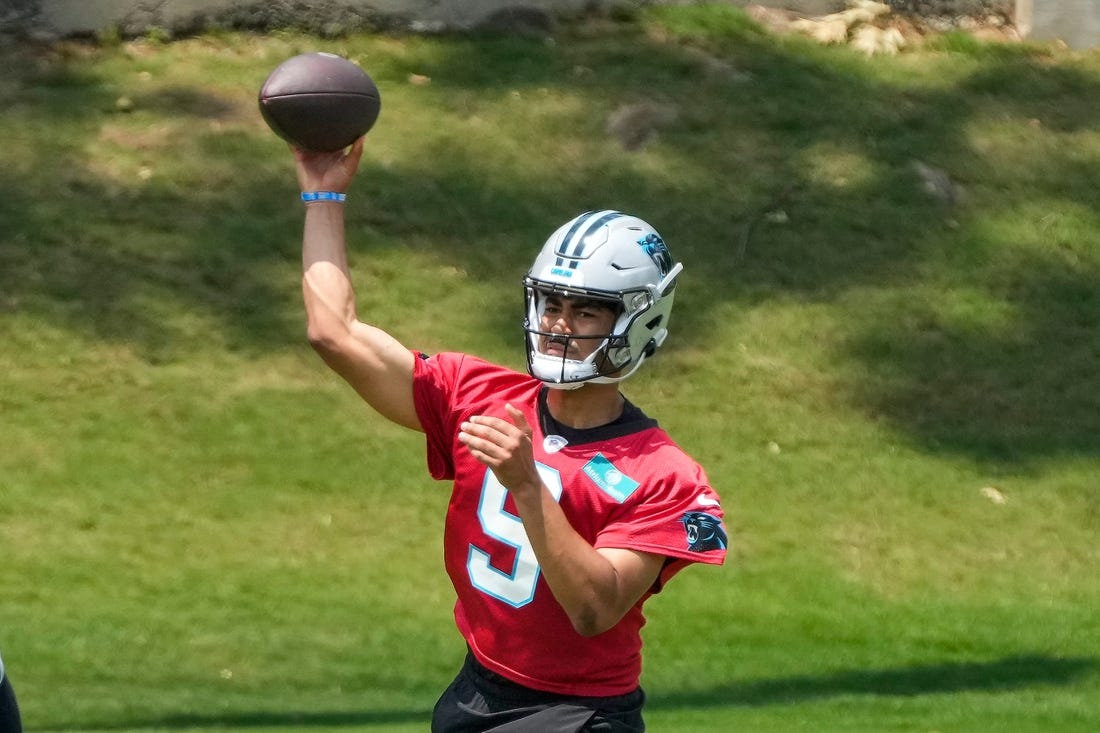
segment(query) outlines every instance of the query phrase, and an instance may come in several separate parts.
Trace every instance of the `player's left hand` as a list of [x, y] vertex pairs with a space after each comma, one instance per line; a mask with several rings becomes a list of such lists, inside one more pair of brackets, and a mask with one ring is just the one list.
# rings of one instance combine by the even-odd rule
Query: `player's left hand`
[[531, 436], [533, 432], [523, 413], [510, 404], [505, 404], [508, 419], [482, 415], [474, 416], [461, 424], [458, 438], [478, 461], [490, 468], [504, 487], [511, 492], [536, 491], [541, 488], [541, 481], [534, 460]]

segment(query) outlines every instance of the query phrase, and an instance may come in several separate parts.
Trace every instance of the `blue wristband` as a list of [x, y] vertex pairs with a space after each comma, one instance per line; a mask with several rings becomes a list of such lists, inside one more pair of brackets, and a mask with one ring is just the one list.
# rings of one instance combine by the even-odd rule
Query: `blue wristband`
[[300, 193], [302, 202], [330, 201], [343, 203], [346, 199], [346, 194], [342, 192], [324, 191], [304, 191]]

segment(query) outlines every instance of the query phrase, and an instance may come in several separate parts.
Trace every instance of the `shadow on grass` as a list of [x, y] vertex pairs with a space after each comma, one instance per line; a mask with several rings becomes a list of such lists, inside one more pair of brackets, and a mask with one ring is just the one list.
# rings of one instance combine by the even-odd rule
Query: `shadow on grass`
[[[400, 54], [371, 56], [379, 77], [395, 86], [413, 72], [433, 80], [415, 108], [447, 132], [425, 137], [420, 155], [387, 166], [367, 161], [348, 215], [389, 241], [414, 241], [440, 260], [499, 284], [516, 310], [491, 309], [487, 317], [505, 349], [518, 343], [521, 271], [552, 227], [581, 210], [610, 206], [638, 213], [656, 223], [687, 266], [684, 282], [699, 310], [678, 309], [676, 328], [680, 343], [706, 343], [709, 332], [707, 308], [731, 301], [747, 307], [783, 297], [830, 304], [864, 288], [897, 292], [896, 306], [853, 321], [836, 351], [860, 367], [837, 375], [845, 399], [935, 451], [962, 453], [980, 460], [1018, 462], [1067, 455], [1100, 456], [1100, 374], [1092, 366], [1100, 353], [1100, 266], [1094, 252], [1100, 221], [1076, 223], [1085, 241], [1074, 247], [1072, 231], [1049, 241], [989, 226], [1038, 202], [1100, 211], [1092, 161], [1029, 131], [1088, 132], [1097, 126], [1090, 100], [1100, 98], [1100, 78], [1081, 64], [1061, 66], [1026, 51], [990, 54], [952, 85], [884, 78], [854, 56], [778, 41], [752, 28], [740, 15], [724, 31], [720, 17], [704, 14], [696, 32], [662, 37], [630, 28], [548, 44], [522, 39], [456, 39]], [[21, 122], [42, 126], [62, 119], [81, 136], [42, 151], [42, 169], [0, 183], [0, 312], [20, 311], [94, 338], [131, 343], [152, 362], [186, 358], [188, 333], [178, 333], [171, 317], [195, 312], [215, 324], [229, 347], [261, 351], [300, 343], [302, 326], [294, 267], [301, 212], [286, 204], [294, 190], [289, 159], [275, 169], [269, 147], [252, 134], [223, 135], [209, 127], [249, 105], [180, 84], [135, 95], [136, 113], [162, 119], [187, 116], [194, 155], [213, 164], [236, 160], [245, 169], [210, 183], [153, 179], [131, 186], [103, 174], [87, 151], [89, 141], [110, 134], [118, 81], [82, 59], [30, 75], [14, 106]], [[555, 107], [552, 139], [528, 139], [546, 130], [500, 130], [518, 149], [581, 146], [585, 152], [533, 174], [523, 155], [508, 174], [486, 172], [484, 146], [463, 132], [466, 122], [509, 93], [537, 95], [546, 88], [577, 104]], [[677, 175], [654, 175], [647, 162], [615, 154], [602, 122], [617, 106], [648, 99], [667, 101], [678, 110], [677, 122], [662, 132], [660, 146]], [[941, 280], [934, 288], [971, 289], [1009, 309], [1013, 323], [972, 327], [948, 319], [935, 302], [903, 302], [907, 293]], [[913, 162], [925, 161], [982, 193], [979, 204], [942, 205], [923, 193]], [[990, 160], [973, 130], [992, 123], [1014, 126], [1020, 160]], [[824, 160], [857, 160], [865, 174], [843, 184], [814, 168]], [[786, 224], [751, 227], [781, 191]], [[706, 58], [718, 59], [736, 74], [709, 73]], [[146, 157], [173, 155], [174, 146], [150, 144]]]
[[1100, 668], [1100, 660], [1088, 657], [1062, 658], [1039, 655], [1008, 656], [991, 662], [947, 663], [889, 669], [847, 670], [830, 674], [797, 676], [765, 680], [734, 682], [696, 691], [650, 694], [649, 706], [654, 709], [741, 706], [751, 707], [802, 703], [824, 698], [859, 695], [912, 697], [926, 695], [972, 692], [1000, 692], [1039, 685], [1068, 685]]
[[[797, 704], [834, 697], [861, 695], [910, 697], [969, 692], [1001, 692], [1034, 686], [1067, 685], [1100, 669], [1100, 660], [1088, 657], [1064, 658], [1036, 655], [1022, 655], [986, 662], [933, 664], [892, 669], [840, 671], [836, 673], [728, 683], [701, 690], [650, 694], [648, 704], [649, 709], [662, 710], [687, 708], [754, 707]], [[431, 715], [430, 709], [348, 712], [252, 712], [216, 715], [180, 715], [148, 720], [136, 720], [107, 725], [48, 729], [59, 732], [135, 730], [243, 729], [265, 727], [335, 727], [427, 722]]]
[[151, 720], [132, 721], [113, 724], [41, 729], [45, 731], [60, 733], [77, 733], [81, 731], [158, 730], [167, 731], [184, 731], [194, 729], [240, 729], [282, 727], [293, 729], [307, 727], [335, 727], [386, 725], [409, 723], [423, 723], [426, 727], [431, 717], [431, 709], [415, 710], [324, 712], [251, 712], [217, 715], [180, 715]]

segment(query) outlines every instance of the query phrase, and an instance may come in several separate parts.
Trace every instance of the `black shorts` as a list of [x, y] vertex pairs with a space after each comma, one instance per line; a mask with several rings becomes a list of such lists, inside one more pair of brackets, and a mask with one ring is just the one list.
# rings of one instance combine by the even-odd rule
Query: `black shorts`
[[645, 697], [641, 687], [625, 695], [610, 697], [581, 697], [542, 692], [515, 683], [485, 668], [468, 653], [464, 664], [458, 675], [442, 695], [434, 708], [431, 729], [431, 733], [642, 733], [645, 729], [642, 713]]

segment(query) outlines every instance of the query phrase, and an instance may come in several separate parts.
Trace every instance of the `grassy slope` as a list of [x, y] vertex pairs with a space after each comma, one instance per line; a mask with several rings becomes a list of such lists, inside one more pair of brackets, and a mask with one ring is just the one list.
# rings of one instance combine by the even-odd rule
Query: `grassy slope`
[[[298, 209], [288, 156], [254, 112], [254, 90], [277, 61], [304, 49], [351, 54], [380, 82], [385, 107], [348, 208], [361, 310], [413, 346], [469, 350], [519, 367], [519, 275], [555, 223], [590, 206], [635, 210], [657, 225], [687, 266], [669, 350], [626, 390], [698, 457], [727, 499], [736, 551], [726, 569], [691, 569], [651, 605], [646, 676], [653, 731], [1093, 731], [1100, 723], [1100, 624], [1096, 623], [1100, 455], [1100, 240], [1097, 234], [1097, 58], [1031, 47], [1008, 49], [954, 39], [886, 61], [760, 34], [733, 8], [659, 10], [643, 23], [565, 34], [555, 43], [494, 39], [228, 37], [91, 50], [72, 46], [18, 65], [2, 87], [0, 166], [0, 551], [0, 642], [31, 730], [424, 730], [427, 711], [461, 658], [438, 552], [445, 487], [427, 480], [417, 437], [373, 419], [307, 350], [298, 299]], [[605, 136], [604, 118], [619, 105], [650, 99], [676, 106], [678, 119], [641, 153], [622, 152]], [[944, 169], [966, 189], [962, 202], [948, 207], [923, 192], [914, 161]], [[993, 504], [982, 488], [995, 486], [1007, 501]]]

